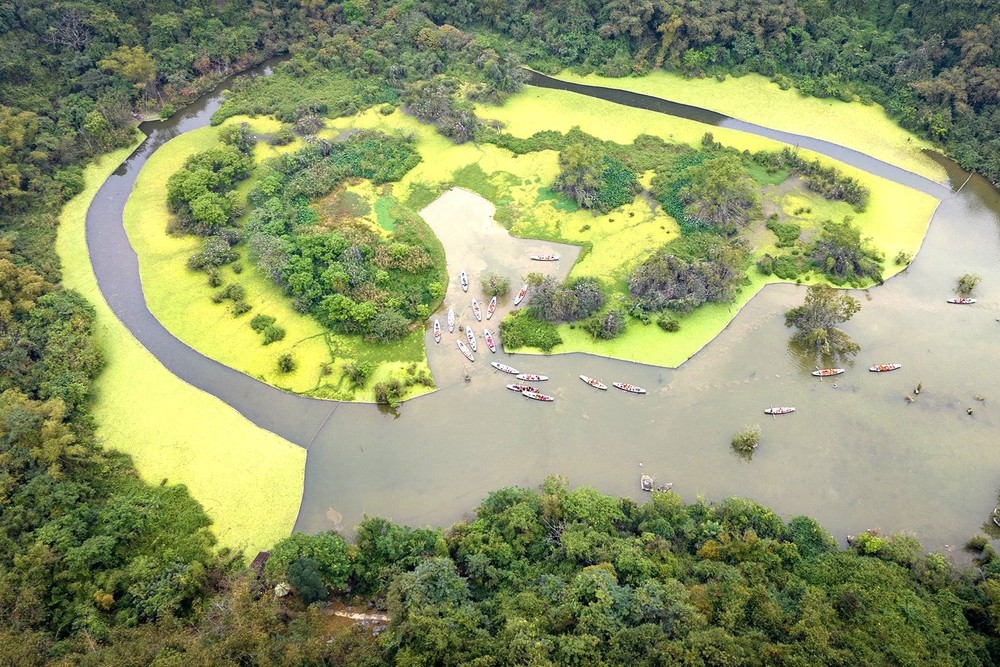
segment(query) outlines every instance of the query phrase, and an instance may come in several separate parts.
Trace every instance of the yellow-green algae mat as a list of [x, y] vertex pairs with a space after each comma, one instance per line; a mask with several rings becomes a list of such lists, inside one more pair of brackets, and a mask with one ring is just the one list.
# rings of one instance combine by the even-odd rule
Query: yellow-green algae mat
[[110, 310], [99, 290], [90, 263], [85, 236], [85, 214], [99, 187], [132, 151], [130, 147], [102, 157], [85, 169], [86, 189], [67, 204], [62, 213], [56, 248], [63, 264], [63, 284], [82, 293], [97, 310], [97, 334], [108, 363], [95, 384], [93, 409], [100, 443], [131, 455], [143, 479], [150, 483], [183, 483], [210, 516], [220, 546], [243, 550], [249, 558], [291, 533], [298, 510], [303, 488], [306, 453], [303, 449], [251, 423], [222, 401], [187, 384], [165, 369], [131, 334]]

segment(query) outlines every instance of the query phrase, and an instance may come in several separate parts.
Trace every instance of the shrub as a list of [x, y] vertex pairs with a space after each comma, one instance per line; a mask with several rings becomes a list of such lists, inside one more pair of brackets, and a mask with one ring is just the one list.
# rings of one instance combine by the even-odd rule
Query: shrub
[[278, 358], [277, 365], [279, 372], [284, 373], [289, 373], [295, 370], [297, 364], [294, 358], [290, 353], [287, 353], [282, 355]]
[[500, 336], [503, 346], [508, 349], [514, 349], [524, 347], [532, 347], [541, 349], [547, 353], [563, 341], [562, 340], [553, 324], [533, 317], [528, 311], [521, 310], [510, 313], [505, 317], [500, 326]]
[[259, 333], [263, 332], [267, 327], [275, 323], [276, 319], [271, 316], [263, 314], [258, 314], [250, 321], [250, 325], [253, 330]]
[[176, 113], [176, 110], [173, 104], [166, 103], [161, 106], [160, 113], [160, 119], [164, 120], [168, 119]]
[[402, 395], [403, 385], [397, 378], [390, 378], [389, 381], [378, 383], [374, 386], [375, 399], [377, 403], [390, 405], [392, 407], [396, 407], [399, 403]]
[[285, 337], [286, 333], [283, 327], [272, 324], [264, 328], [263, 333], [263, 340], [262, 344], [266, 346], [274, 342], [282, 340]]
[[345, 365], [344, 370], [345, 375], [354, 388], [362, 388], [367, 381], [374, 369], [374, 365], [370, 362], [363, 362], [361, 363], [355, 362]]
[[[215, 269], [211, 269], [208, 273], [208, 280], [207, 282], [209, 286], [214, 288], [222, 285], [222, 277], [219, 271]], [[213, 301], [220, 304], [224, 297], [221, 294], [221, 293], [213, 296]]]
[[231, 266], [233, 273], [238, 275], [242, 273], [243, 269], [243, 265], [239, 262], [234, 262]]
[[657, 320], [657, 324], [663, 331], [670, 332], [676, 332], [680, 329], [680, 325], [679, 321], [672, 317], [664, 315]]
[[481, 278], [481, 285], [483, 293], [490, 296], [500, 296], [508, 294], [510, 290], [510, 281], [508, 277], [496, 272], [487, 272]]
[[584, 325], [585, 330], [597, 339], [610, 340], [624, 333], [627, 328], [627, 316], [623, 309], [615, 308], [591, 318]]
[[234, 302], [232, 309], [232, 313], [234, 317], [238, 317], [248, 312], [252, 309], [251, 305], [244, 300], [239, 300]]
[[769, 220], [766, 226], [770, 230], [778, 237], [776, 244], [778, 248], [787, 247], [792, 247], [799, 238], [801, 231], [801, 226], [796, 223], [780, 223], [774, 220]]
[[241, 284], [233, 283], [224, 288], [220, 293], [222, 299], [225, 300], [240, 301], [245, 300], [246, 294], [246, 290]]
[[977, 274], [965, 273], [957, 280], [956, 290], [960, 295], [966, 297], [972, 294], [977, 285], [981, 282], [982, 277]]
[[298, 592], [304, 603], [308, 605], [328, 597], [329, 591], [324, 586], [319, 563], [311, 558], [300, 558], [289, 565], [287, 572], [288, 581]]
[[897, 254], [894, 259], [894, 263], [899, 266], [906, 265], [912, 262], [913, 257], [911, 253], [900, 250]]
[[741, 431], [734, 435], [731, 441], [731, 445], [734, 451], [739, 455], [749, 460], [752, 456], [753, 451], [758, 447], [761, 434], [760, 426], [756, 424], [748, 424]]
[[295, 140], [295, 134], [289, 125], [284, 125], [272, 134], [268, 141], [269, 144], [275, 146], [281, 146], [289, 144]]

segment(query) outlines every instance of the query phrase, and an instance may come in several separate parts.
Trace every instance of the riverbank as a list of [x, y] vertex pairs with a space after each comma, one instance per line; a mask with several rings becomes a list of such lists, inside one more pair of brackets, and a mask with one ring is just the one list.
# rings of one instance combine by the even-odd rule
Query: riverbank
[[92, 408], [97, 426], [96, 434], [102, 445], [129, 454], [143, 478], [150, 483], [184, 484], [213, 521], [212, 529], [222, 547], [242, 550], [251, 556], [289, 534], [297, 515], [302, 492], [306, 455], [303, 449], [253, 424], [221, 400], [178, 379], [138, 342], [109, 309], [95, 281], [85, 237], [85, 215], [100, 186], [132, 152], [133, 146], [99, 158], [85, 169], [86, 189], [66, 205], [62, 212], [56, 247], [62, 263], [64, 287], [81, 292], [97, 310], [96, 331], [108, 363], [95, 382]]

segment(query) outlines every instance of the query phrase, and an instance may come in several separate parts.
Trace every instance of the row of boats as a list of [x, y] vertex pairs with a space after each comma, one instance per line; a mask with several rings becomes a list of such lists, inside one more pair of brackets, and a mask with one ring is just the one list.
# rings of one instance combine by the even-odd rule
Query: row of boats
[[[844, 373], [846, 369], [840, 368], [826, 368], [813, 371], [810, 374], [817, 377], [827, 377], [836, 376]], [[900, 363], [888, 363], [886, 364], [877, 364], [869, 367], [869, 371], [878, 373], [894, 371], [902, 367]], [[772, 416], [777, 415], [789, 414], [795, 411], [795, 408], [790, 406], [773, 406], [764, 409], [764, 413]]]
[[[506, 364], [499, 362], [490, 362], [497, 371], [513, 375], [522, 382], [539, 382], [548, 380], [548, 376], [529, 373], [521, 373], [516, 369]], [[553, 401], [554, 397], [541, 393], [539, 389], [529, 384], [514, 383], [506, 385], [508, 389], [520, 393], [528, 398], [543, 401]], [[612, 386], [624, 391], [637, 394], [645, 394], [646, 390], [638, 386], [623, 382], [613, 382]], [[599, 380], [585, 375], [579, 375], [580, 379], [589, 385], [601, 390], [607, 390], [608, 386]]]

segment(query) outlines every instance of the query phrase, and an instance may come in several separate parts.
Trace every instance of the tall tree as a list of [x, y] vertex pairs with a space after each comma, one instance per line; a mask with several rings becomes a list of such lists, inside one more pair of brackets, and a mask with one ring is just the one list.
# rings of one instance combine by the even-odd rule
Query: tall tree
[[847, 321], [860, 310], [860, 303], [849, 295], [826, 285], [819, 284], [809, 286], [803, 304], [786, 312], [785, 317], [786, 326], [797, 328], [792, 340], [821, 354], [831, 354], [835, 356], [848, 356], [858, 352], [860, 347], [851, 337], [836, 326]]

